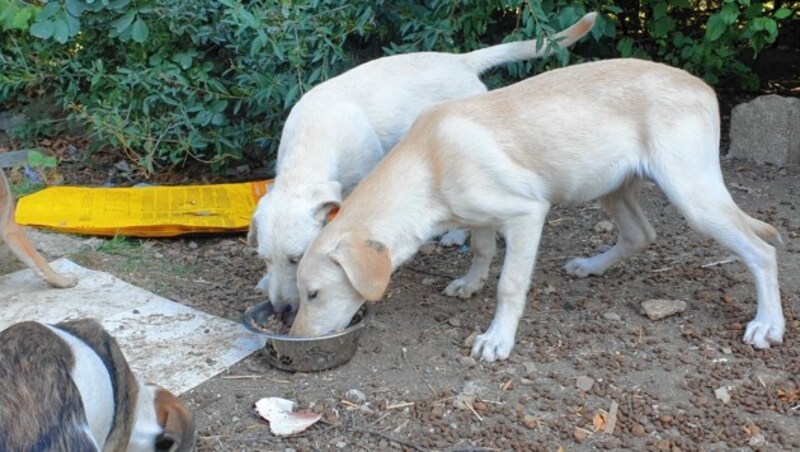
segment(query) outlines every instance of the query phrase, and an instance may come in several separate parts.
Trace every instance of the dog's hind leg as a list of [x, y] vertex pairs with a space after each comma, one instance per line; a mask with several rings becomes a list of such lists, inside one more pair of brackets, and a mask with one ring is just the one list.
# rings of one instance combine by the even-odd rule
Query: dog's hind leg
[[449, 296], [454, 297], [468, 298], [481, 289], [485, 281], [488, 276], [491, 263], [496, 253], [496, 228], [492, 227], [472, 228], [471, 242], [473, 257], [470, 269], [466, 275], [453, 281], [445, 288], [444, 293]]
[[599, 275], [618, 262], [645, 248], [656, 239], [656, 233], [645, 216], [639, 204], [639, 197], [641, 182], [639, 178], [630, 178], [622, 187], [600, 199], [602, 205], [612, 217], [619, 231], [617, 243], [607, 251], [589, 258], [575, 258], [569, 261], [565, 267], [566, 272], [577, 277], [585, 277], [591, 275]]
[[490, 362], [508, 358], [513, 348], [518, 324], [523, 312], [527, 294], [530, 284], [542, 231], [546, 216], [550, 206], [546, 203], [538, 202], [532, 205], [531, 211], [528, 215], [513, 218], [502, 227], [506, 245], [506, 252], [497, 291], [497, 304], [495, 316], [486, 332], [476, 337], [472, 347], [472, 356]]
[[748, 216], [736, 205], [724, 184], [717, 157], [716, 145], [706, 149], [691, 147], [692, 142], [683, 142], [692, 151], [670, 152], [671, 156], [679, 155], [680, 159], [674, 158], [655, 168], [653, 177], [668, 197], [680, 210], [694, 229], [710, 236], [736, 253], [747, 266], [755, 281], [757, 294], [757, 310], [755, 318], [747, 325], [743, 341], [757, 348], [767, 348], [772, 344], [782, 343], [785, 326], [785, 321], [782, 310], [779, 291], [776, 251], [767, 241], [780, 242], [780, 236], [772, 226]]

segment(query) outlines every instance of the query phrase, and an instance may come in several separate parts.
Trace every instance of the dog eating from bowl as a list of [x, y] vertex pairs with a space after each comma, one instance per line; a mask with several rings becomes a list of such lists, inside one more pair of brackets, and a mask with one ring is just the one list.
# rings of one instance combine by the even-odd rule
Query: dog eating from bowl
[[[275, 182], [258, 204], [252, 219], [247, 241], [266, 263], [267, 273], [256, 286], [259, 291], [267, 292], [276, 312], [296, 311], [300, 298], [297, 288], [297, 265], [311, 240], [318, 234], [330, 212], [341, 204], [343, 198], [394, 146], [405, 134], [418, 114], [426, 107], [438, 101], [485, 92], [487, 88], [478, 77], [485, 70], [504, 63], [542, 57], [550, 53], [549, 43], [530, 40], [502, 44], [463, 54], [421, 52], [383, 57], [358, 66], [311, 89], [293, 107], [283, 128], [277, 159]], [[561, 47], [570, 46], [593, 28], [597, 14], [590, 13], [551, 39]], [[451, 230], [442, 241], [456, 244], [465, 240], [465, 232]]]
[[301, 303], [290, 334], [315, 336], [342, 329], [365, 301], [374, 302], [383, 297], [394, 269], [411, 257], [427, 239], [453, 227], [470, 227], [473, 257], [468, 274], [451, 282], [444, 291], [449, 296], [469, 298], [483, 287], [495, 252], [497, 231], [505, 238], [506, 250], [498, 285], [496, 313], [487, 330], [473, 341], [472, 356], [490, 362], [508, 358], [513, 348], [518, 324], [523, 312], [546, 215], [553, 204], [599, 201], [617, 224], [618, 242], [600, 255], [570, 260], [564, 269], [578, 278], [598, 274], [651, 244], [657, 235], [639, 206], [640, 183], [645, 178], [656, 183], [694, 229], [713, 238], [739, 255], [754, 279], [758, 301], [755, 318], [745, 327], [744, 342], [763, 349], [782, 342], [785, 325], [778, 288], [776, 250], [770, 243], [782, 242], [775, 228], [746, 214], [736, 205], [725, 187], [719, 161], [720, 119], [716, 93], [701, 80], [684, 71], [661, 64], [632, 59], [614, 59], [556, 69], [501, 89], [461, 99], [444, 101], [423, 111], [407, 135], [354, 190], [344, 203], [337, 217], [314, 239], [299, 264], [298, 281]]

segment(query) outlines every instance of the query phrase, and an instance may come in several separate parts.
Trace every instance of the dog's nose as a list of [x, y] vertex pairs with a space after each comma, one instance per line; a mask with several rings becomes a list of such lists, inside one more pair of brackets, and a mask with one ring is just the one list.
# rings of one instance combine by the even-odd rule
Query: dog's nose
[[282, 311], [283, 314], [288, 314], [292, 312], [293, 310], [292, 306], [290, 304], [286, 304], [288, 305], [285, 305]]

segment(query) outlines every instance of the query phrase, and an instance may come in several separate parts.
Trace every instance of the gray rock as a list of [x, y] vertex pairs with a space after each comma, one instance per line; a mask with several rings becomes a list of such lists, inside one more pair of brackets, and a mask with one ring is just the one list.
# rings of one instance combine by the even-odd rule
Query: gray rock
[[687, 303], [682, 300], [656, 299], [652, 299], [644, 302], [641, 305], [642, 310], [645, 315], [652, 320], [659, 320], [669, 316], [684, 312], [687, 307]]
[[367, 398], [365, 394], [361, 391], [357, 389], [351, 389], [346, 392], [344, 396], [345, 400], [355, 404], [361, 404], [365, 402]]
[[603, 220], [599, 222], [594, 226], [594, 230], [599, 233], [608, 232], [612, 231], [614, 227], [613, 223], [607, 220]]
[[758, 97], [750, 102], [738, 105], [732, 110], [730, 133], [730, 156], [747, 159], [759, 163], [770, 163], [778, 165], [784, 165], [800, 162], [800, 99], [775, 95], [767, 95]]
[[27, 120], [27, 118], [24, 114], [5, 111], [0, 113], [0, 131], [9, 131], [24, 124]]

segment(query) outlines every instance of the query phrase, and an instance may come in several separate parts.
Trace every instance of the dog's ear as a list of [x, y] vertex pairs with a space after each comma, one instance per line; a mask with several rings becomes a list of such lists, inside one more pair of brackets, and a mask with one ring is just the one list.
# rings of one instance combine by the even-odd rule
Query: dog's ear
[[342, 267], [350, 282], [359, 294], [368, 301], [377, 301], [384, 295], [389, 283], [392, 269], [389, 251], [384, 244], [376, 241], [359, 239], [354, 242], [350, 241], [342, 241], [328, 256]]
[[258, 242], [257, 237], [257, 222], [255, 216], [251, 217], [251, 221], [247, 236], [247, 242], [248, 246], [253, 247], [257, 247]]
[[164, 430], [157, 438], [155, 448], [158, 451], [180, 452], [187, 451], [191, 451], [194, 445], [195, 435], [195, 424], [192, 416], [175, 396], [162, 388], [157, 388], [155, 400], [158, 422]]
[[312, 199], [316, 205], [314, 213], [314, 217], [316, 221], [324, 222], [330, 213], [335, 209], [341, 206], [342, 201], [341, 186], [339, 182], [335, 181], [325, 182], [314, 187], [312, 194]]

